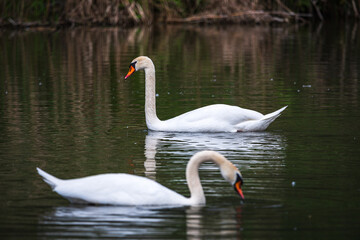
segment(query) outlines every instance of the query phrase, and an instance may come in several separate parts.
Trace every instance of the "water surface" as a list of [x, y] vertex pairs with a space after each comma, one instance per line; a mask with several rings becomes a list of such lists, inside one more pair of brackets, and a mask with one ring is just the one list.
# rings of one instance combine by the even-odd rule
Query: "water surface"
[[[358, 26], [350, 24], [278, 28], [231, 26], [227, 27], [173, 26], [124, 30], [116, 28], [78, 28], [55, 31], [0, 31], [0, 185], [1, 235], [5, 238], [21, 239], [26, 238], [96, 238], [155, 239], [212, 238], [255, 239], [334, 238], [357, 239], [360, 235], [360, 201], [359, 122], [360, 32]], [[72, 205], [51, 191], [36, 173], [35, 168], [39, 167], [61, 178], [72, 178], [110, 172], [123, 172], [151, 178], [180, 193], [188, 196], [185, 175], [186, 162], [195, 152], [206, 149], [215, 150], [223, 154], [241, 170], [244, 180], [243, 189], [246, 201], [243, 205], [229, 184], [224, 181], [216, 167], [211, 164], [202, 165], [200, 174], [207, 198], [206, 207], [167, 207], [84, 206]], [[236, 105], [268, 113], [288, 104], [288, 109], [263, 133], [171, 133], [147, 131], [144, 117], [144, 72], [138, 72], [129, 79], [123, 80], [131, 60], [139, 55], [149, 55], [155, 63], [157, 82], [157, 111], [160, 119], [166, 119], [207, 104], [222, 103]]]

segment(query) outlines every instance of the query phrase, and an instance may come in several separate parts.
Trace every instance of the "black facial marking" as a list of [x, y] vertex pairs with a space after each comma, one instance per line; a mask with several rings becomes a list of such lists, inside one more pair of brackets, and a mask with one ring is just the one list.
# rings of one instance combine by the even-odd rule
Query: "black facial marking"
[[136, 65], [137, 61], [133, 62], [129, 65], [129, 69], [131, 66], [135, 68], [135, 63]]
[[239, 173], [236, 173], [236, 180], [233, 186], [235, 191], [235, 192], [239, 194], [236, 186], [236, 183], [240, 182], [240, 186], [242, 186], [243, 182], [243, 180]]
[[239, 173], [235, 174], [237, 175], [236, 182], [240, 181], [242, 186], [243, 183], [243, 180]]

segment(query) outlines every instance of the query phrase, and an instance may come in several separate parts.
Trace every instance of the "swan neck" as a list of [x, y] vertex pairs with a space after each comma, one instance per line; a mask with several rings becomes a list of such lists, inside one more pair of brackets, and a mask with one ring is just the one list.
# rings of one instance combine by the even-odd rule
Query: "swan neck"
[[154, 66], [150, 66], [152, 67], [145, 68], [145, 111], [146, 123], [148, 127], [148, 128], [152, 129], [152, 126], [158, 122], [159, 120], [156, 113], [156, 93], [155, 74], [155, 70]]
[[194, 204], [198, 205], [202, 205], [206, 203], [206, 201], [202, 185], [199, 176], [199, 168], [202, 163], [208, 161], [213, 162], [220, 167], [223, 163], [224, 161], [222, 157], [220, 157], [212, 152], [207, 152], [205, 151], [194, 155], [189, 161], [187, 166], [186, 173], [187, 182], [189, 187], [190, 195], [190, 201]]

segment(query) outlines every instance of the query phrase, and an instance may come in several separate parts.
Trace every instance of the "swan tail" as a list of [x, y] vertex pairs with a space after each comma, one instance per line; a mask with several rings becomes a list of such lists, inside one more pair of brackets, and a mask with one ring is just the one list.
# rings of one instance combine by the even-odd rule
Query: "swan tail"
[[55, 177], [47, 173], [39, 168], [37, 168], [37, 171], [40, 176], [42, 176], [43, 180], [52, 187], [53, 190], [62, 180]]
[[288, 107], [286, 106], [282, 108], [271, 113], [265, 115], [260, 119], [256, 120], [252, 120], [246, 121], [236, 125], [236, 128], [238, 132], [258, 131], [264, 131], [274, 120], [280, 116], [282, 111], [283, 111]]
[[276, 119], [276, 118], [280, 116], [282, 111], [284, 111], [287, 107], [288, 106], [284, 106], [284, 107], [271, 113], [265, 115], [261, 120], [268, 120], [268, 119], [272, 121], [270, 123]]

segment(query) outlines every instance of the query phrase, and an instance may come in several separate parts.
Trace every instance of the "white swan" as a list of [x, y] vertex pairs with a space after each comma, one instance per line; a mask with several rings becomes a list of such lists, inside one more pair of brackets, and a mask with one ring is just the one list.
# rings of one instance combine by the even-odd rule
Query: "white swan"
[[212, 161], [220, 168], [222, 176], [233, 185], [236, 192], [240, 195], [241, 199], [244, 199], [241, 187], [243, 181], [240, 171], [229, 161], [222, 155], [213, 151], [203, 151], [195, 154], [190, 160], [187, 165], [186, 172], [186, 177], [191, 197], [187, 198], [173, 191], [150, 179], [143, 177], [127, 174], [103, 174], [76, 179], [62, 180], [55, 177], [37, 168], [38, 173], [43, 177], [44, 181], [50, 185], [55, 192], [67, 199], [71, 202], [76, 203], [114, 205], [205, 205], [205, 198], [198, 171], [200, 164], [206, 161]]
[[233, 106], [222, 104], [216, 104], [207, 106], [193, 110], [168, 120], [162, 121], [157, 117], [156, 110], [155, 74], [155, 68], [151, 59], [145, 56], [141, 56], [134, 59], [129, 66], [129, 71], [125, 78], [126, 79], [136, 71], [143, 69], [145, 70], [145, 114], [147, 127], [151, 130], [160, 131], [189, 132], [236, 132], [259, 131], [265, 130], [280, 114], [287, 106], [284, 107], [272, 113], [265, 115], [255, 111]]

